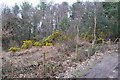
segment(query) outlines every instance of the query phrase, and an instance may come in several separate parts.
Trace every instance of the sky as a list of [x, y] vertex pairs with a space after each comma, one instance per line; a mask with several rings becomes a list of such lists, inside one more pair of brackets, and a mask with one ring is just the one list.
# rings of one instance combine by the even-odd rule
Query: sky
[[[15, 3], [17, 3], [17, 4], [21, 4], [22, 2], [27, 1], [33, 4], [33, 6], [36, 6], [39, 3], [40, 0], [0, 0], [0, 5], [2, 5], [3, 3], [9, 6], [9, 7], [14, 6]], [[75, 3], [77, 0], [45, 0], [46, 2], [51, 2], [51, 1], [55, 3], [61, 3], [65, 1], [68, 2], [69, 4], [72, 4]], [[86, 1], [86, 0], [82, 0], [82, 1]], [[89, 0], [89, 1], [93, 1], [93, 0]], [[81, 0], [80, 1], [81, 1]]]
[[[13, 6], [15, 3], [20, 4], [25, 1], [32, 3], [33, 5], [34, 6], [38, 4], [40, 0], [0, 0], [1, 5], [3, 3], [4, 3], [8, 5], [9, 6]], [[78, 0], [44, 0], [47, 2], [51, 2], [51, 1], [55, 3], [60, 3], [64, 1], [69, 2], [67, 3], [71, 4], [77, 1]]]

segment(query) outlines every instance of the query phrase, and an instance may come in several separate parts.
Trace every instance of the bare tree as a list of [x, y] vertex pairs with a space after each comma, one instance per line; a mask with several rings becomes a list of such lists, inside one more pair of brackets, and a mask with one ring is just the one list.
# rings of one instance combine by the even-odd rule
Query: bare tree
[[96, 23], [97, 25], [96, 19], [97, 15], [96, 17], [96, 3], [94, 1], [94, 38], [92, 48], [94, 46], [96, 39], [96, 26], [97, 28]]

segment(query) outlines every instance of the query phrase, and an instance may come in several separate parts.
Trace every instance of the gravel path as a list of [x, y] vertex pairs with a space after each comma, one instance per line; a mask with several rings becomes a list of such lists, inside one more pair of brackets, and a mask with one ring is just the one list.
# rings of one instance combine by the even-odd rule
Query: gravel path
[[118, 56], [115, 52], [114, 54], [107, 55], [100, 61], [102, 62], [97, 63], [93, 68], [85, 73], [82, 77], [83, 78], [117, 78], [118, 76], [118, 67], [117, 69], [118, 63]]

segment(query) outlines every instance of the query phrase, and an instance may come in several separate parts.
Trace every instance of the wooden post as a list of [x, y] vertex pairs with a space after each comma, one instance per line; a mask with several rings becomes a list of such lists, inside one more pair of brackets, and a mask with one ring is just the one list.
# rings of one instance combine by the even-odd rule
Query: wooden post
[[79, 29], [77, 25], [77, 33], [76, 37], [77, 35], [76, 46], [76, 58], [78, 61], [78, 40], [77, 42], [78, 39]]
[[13, 75], [13, 69], [12, 60], [10, 60], [11, 67], [11, 71]]
[[76, 58], [78, 61], [78, 45], [76, 43]]
[[44, 79], [46, 76], [46, 70], [45, 66], [46, 68], [45, 63], [45, 51], [43, 54], [43, 62], [44, 74]]

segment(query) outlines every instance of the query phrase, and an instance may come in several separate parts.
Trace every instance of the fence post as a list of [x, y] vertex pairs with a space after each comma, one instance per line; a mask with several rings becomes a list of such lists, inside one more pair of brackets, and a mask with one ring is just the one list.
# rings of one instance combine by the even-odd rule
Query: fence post
[[78, 44], [79, 40], [78, 42], [79, 37], [78, 33], [79, 35], [79, 29], [77, 25], [77, 33], [76, 38], [77, 36], [76, 43], [77, 43], [76, 46], [76, 58], [78, 61]]
[[45, 51], [43, 54], [43, 62], [44, 74], [44, 79], [46, 76], [46, 70], [45, 66], [46, 68], [45, 63]]
[[78, 45], [76, 43], [76, 60], [78, 60]]

